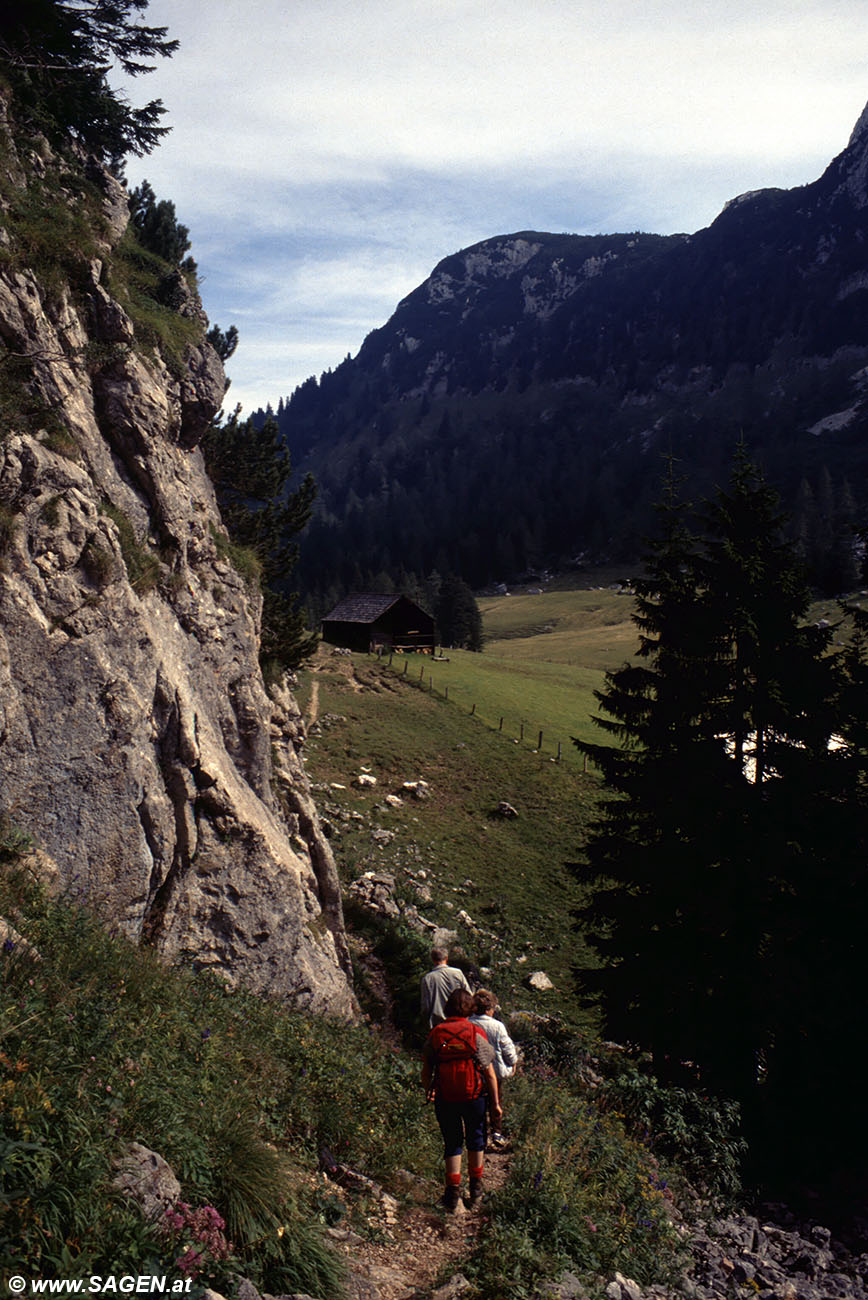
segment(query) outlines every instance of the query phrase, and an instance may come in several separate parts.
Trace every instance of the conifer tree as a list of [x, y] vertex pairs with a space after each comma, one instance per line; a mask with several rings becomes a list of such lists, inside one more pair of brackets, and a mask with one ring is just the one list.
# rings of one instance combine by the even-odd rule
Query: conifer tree
[[808, 598], [793, 546], [783, 540], [777, 498], [740, 449], [728, 489], [719, 491], [691, 529], [669, 483], [662, 507], [663, 532], [650, 548], [647, 575], [638, 585], [639, 663], [611, 673], [598, 697], [606, 715], [596, 721], [620, 741], [620, 749], [579, 745], [599, 763], [612, 796], [592, 833], [588, 858], [605, 885], [594, 906], [603, 952], [612, 961], [595, 979], [605, 996], [611, 1030], [653, 1047], [660, 1068], [668, 1059], [697, 1061], [717, 1088], [745, 1098], [755, 1089], [760, 1054], [768, 1054], [780, 1029], [795, 949], [785, 936], [800, 931], [817, 885], [812, 867], [817, 803], [811, 784], [829, 761], [828, 742], [835, 729], [834, 664], [824, 656], [828, 634], [802, 625]]
[[[587, 852], [600, 881], [593, 917], [602, 930], [598, 945], [610, 962], [594, 981], [605, 994], [608, 1031], [622, 1039], [652, 1044], [660, 1058], [696, 1057], [695, 1026], [708, 1019], [706, 982], [701, 978], [702, 952], [714, 944], [715, 919], [706, 915], [703, 902], [722, 864], [706, 853], [707, 842], [719, 844], [728, 801], [724, 796], [730, 776], [725, 746], [716, 733], [709, 686], [719, 656], [696, 575], [700, 545], [689, 524], [688, 508], [678, 500], [678, 485], [671, 461], [660, 507], [660, 531], [649, 544], [645, 576], [636, 582], [636, 621], [639, 632], [638, 660], [606, 675], [606, 689], [596, 694], [605, 715], [594, 719], [603, 731], [618, 741], [618, 747], [575, 742], [601, 768], [609, 794]], [[708, 788], [716, 789], [719, 803], [712, 809], [703, 796]]]
[[478, 651], [482, 650], [482, 620], [478, 605], [472, 591], [466, 582], [454, 575], [448, 575], [440, 584], [435, 607], [435, 619], [443, 645]]
[[824, 654], [830, 638], [829, 631], [804, 625], [811, 595], [794, 544], [785, 537], [786, 520], [776, 493], [740, 446], [737, 450], [729, 487], [719, 490], [703, 512], [705, 543], [695, 579], [705, 594], [709, 618], [724, 652], [717, 669], [721, 733], [732, 739], [733, 761], [746, 782], [759, 786], [772, 774], [812, 765], [828, 750], [831, 680]]
[[143, 247], [155, 253], [172, 266], [179, 266], [190, 248], [189, 229], [178, 222], [174, 203], [170, 200], [158, 200], [148, 181], [144, 180], [131, 194], [129, 201], [131, 223]]
[[18, 108], [29, 116], [32, 125], [52, 138], [73, 136], [102, 159], [118, 165], [126, 153], [149, 154], [168, 129], [159, 123], [165, 111], [160, 99], [132, 108], [123, 94], [110, 88], [108, 75], [115, 60], [127, 75], [136, 76], [154, 70], [153, 58], [172, 56], [179, 42], [167, 39], [166, 27], [148, 27], [133, 17], [147, 9], [149, 0], [15, 0], [6, 0], [0, 12], [0, 61], [14, 91]]
[[297, 594], [291, 588], [291, 575], [299, 553], [295, 539], [308, 522], [317, 488], [309, 474], [295, 492], [287, 491], [292, 469], [289, 454], [280, 438], [273, 417], [257, 428], [253, 418], [241, 421], [239, 407], [225, 422], [214, 424], [202, 444], [209, 474], [214, 482], [223, 519], [232, 541], [253, 551], [261, 567], [263, 591], [263, 618], [260, 655], [264, 666], [271, 665], [279, 670], [295, 668], [316, 648], [316, 635], [307, 631], [303, 614], [296, 607]]

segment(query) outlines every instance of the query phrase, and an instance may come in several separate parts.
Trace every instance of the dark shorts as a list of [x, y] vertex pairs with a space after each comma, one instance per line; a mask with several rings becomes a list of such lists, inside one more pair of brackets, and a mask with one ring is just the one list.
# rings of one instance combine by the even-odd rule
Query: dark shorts
[[460, 1155], [464, 1146], [470, 1151], [475, 1152], [483, 1151], [486, 1145], [487, 1115], [486, 1097], [484, 1092], [478, 1099], [464, 1102], [449, 1102], [435, 1098], [435, 1112], [444, 1140], [444, 1154], [446, 1158], [453, 1156]]

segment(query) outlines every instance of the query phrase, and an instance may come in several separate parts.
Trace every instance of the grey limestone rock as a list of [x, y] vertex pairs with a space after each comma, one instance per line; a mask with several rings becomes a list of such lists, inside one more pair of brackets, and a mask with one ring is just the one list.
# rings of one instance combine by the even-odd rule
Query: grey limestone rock
[[178, 1201], [180, 1194], [180, 1183], [171, 1168], [161, 1156], [139, 1143], [133, 1142], [115, 1162], [116, 1173], [112, 1183], [115, 1188], [135, 1201], [147, 1219], [154, 1220], [159, 1218]]
[[588, 1291], [576, 1274], [566, 1270], [556, 1280], [542, 1284], [537, 1293], [538, 1300], [589, 1300]]
[[0, 558], [0, 780], [3, 806], [38, 841], [64, 885], [135, 940], [147, 940], [168, 956], [189, 958], [225, 976], [315, 1011], [355, 1014], [336, 870], [297, 752], [304, 738], [300, 717], [289, 692], [267, 694], [257, 662], [262, 598], [227, 561], [214, 539], [225, 531], [197, 442], [223, 400], [225, 384], [221, 359], [204, 338], [205, 316], [193, 292], [179, 282], [177, 311], [203, 324], [202, 339], [171, 370], [157, 350], [138, 345], [130, 319], [109, 292], [103, 270], [126, 223], [126, 201], [116, 182], [93, 164], [108, 212], [99, 253], [77, 294], [44, 285], [28, 270], [0, 271], [0, 343], [30, 361], [33, 393], [52, 413], [50, 431], [23, 422], [0, 435], [0, 504], [11, 522], [10, 538]]

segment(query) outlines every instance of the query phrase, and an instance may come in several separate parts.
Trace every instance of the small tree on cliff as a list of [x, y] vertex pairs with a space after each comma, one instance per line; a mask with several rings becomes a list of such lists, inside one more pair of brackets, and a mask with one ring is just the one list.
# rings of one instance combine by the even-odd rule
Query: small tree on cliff
[[172, 266], [179, 266], [190, 248], [189, 229], [178, 221], [174, 203], [170, 200], [158, 200], [148, 181], [144, 180], [130, 195], [129, 202], [131, 223], [143, 247], [154, 253]]
[[317, 487], [309, 474], [294, 493], [287, 490], [292, 471], [290, 457], [272, 417], [258, 429], [251, 418], [241, 422], [239, 407], [226, 421], [214, 424], [202, 443], [208, 471], [214, 483], [223, 519], [233, 542], [254, 551], [261, 567], [263, 594], [263, 618], [260, 657], [263, 664], [280, 670], [295, 668], [316, 649], [316, 636], [307, 630], [303, 614], [296, 607], [297, 594], [290, 589], [291, 574], [298, 556], [296, 538], [309, 520]]

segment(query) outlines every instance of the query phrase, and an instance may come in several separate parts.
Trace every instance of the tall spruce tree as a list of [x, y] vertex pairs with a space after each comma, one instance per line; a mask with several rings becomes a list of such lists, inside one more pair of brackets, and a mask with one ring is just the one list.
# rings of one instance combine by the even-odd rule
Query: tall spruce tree
[[263, 612], [260, 656], [264, 667], [294, 669], [316, 649], [317, 637], [306, 628], [304, 616], [296, 606], [297, 594], [291, 588], [291, 577], [298, 553], [296, 538], [309, 520], [317, 487], [309, 474], [297, 490], [289, 493], [288, 486], [292, 471], [289, 454], [278, 433], [276, 421], [271, 417], [258, 429], [252, 418], [241, 421], [239, 407], [229, 418], [212, 426], [202, 443], [206, 464], [214, 484], [221, 512], [232, 542], [253, 552], [261, 569]]
[[[709, 624], [707, 605], [696, 578], [700, 544], [690, 525], [688, 507], [678, 500], [678, 484], [671, 462], [659, 510], [660, 532], [649, 544], [644, 577], [636, 582], [636, 622], [639, 632], [638, 660], [606, 675], [606, 688], [596, 694], [605, 715], [594, 720], [619, 745], [576, 743], [601, 768], [609, 795], [588, 847], [589, 862], [599, 878], [593, 917], [601, 931], [599, 947], [609, 961], [594, 980], [605, 995], [608, 1031], [621, 1039], [653, 1045], [661, 1068], [667, 1060], [696, 1059], [696, 1027], [709, 1022], [709, 993], [703, 967], [716, 939], [716, 918], [704, 906], [712, 881], [725, 867], [708, 845], [720, 846], [728, 811], [729, 763], [709, 708], [712, 680], [720, 652]], [[712, 809], [703, 796], [710, 787], [717, 791], [717, 805]]]
[[830, 773], [830, 744], [837, 729], [838, 663], [828, 655], [831, 631], [807, 623], [810, 594], [796, 548], [785, 536], [787, 522], [775, 492], [739, 446], [728, 487], [719, 490], [700, 516], [705, 540], [696, 575], [721, 652], [714, 669], [712, 700], [718, 734], [724, 737], [732, 770], [728, 816], [722, 827], [726, 869], [710, 899], [721, 917], [717, 1002], [724, 1028], [728, 1017], [733, 1028], [710, 1046], [707, 1057], [721, 1086], [755, 1102], [759, 1067], [765, 1079], [763, 1098], [792, 1091], [793, 1082], [780, 1067], [780, 1043], [788, 1025], [801, 1031], [818, 994], [804, 982], [817, 974], [804, 946], [812, 929], [818, 883], [823, 871], [817, 851], [823, 801], [817, 798]]
[[611, 1031], [653, 1048], [659, 1069], [688, 1058], [702, 1066], [708, 1083], [745, 1099], [755, 1092], [760, 1066], [774, 1047], [795, 951], [785, 936], [798, 932], [813, 893], [813, 875], [805, 870], [815, 830], [810, 778], [828, 763], [828, 742], [835, 729], [834, 664], [824, 656], [828, 636], [803, 626], [807, 595], [793, 548], [782, 540], [777, 498], [740, 450], [729, 487], [719, 492], [691, 526], [670, 477], [661, 509], [663, 528], [649, 551], [646, 577], [638, 584], [639, 661], [607, 675], [599, 724], [621, 742], [618, 749], [579, 744], [600, 765], [611, 796], [592, 834], [587, 853], [603, 884], [593, 906], [608, 964], [597, 975]]
[[[852, 604], [842, 606], [845, 619], [835, 631], [845, 644], [838, 657], [840, 676], [837, 731], [826, 763], [814, 770], [812, 788], [803, 794], [799, 808], [802, 826], [809, 820], [810, 835], [802, 838], [800, 903], [779, 941], [779, 991], [774, 1049], [770, 1057], [769, 1103], [763, 1120], [781, 1150], [792, 1150], [794, 1134], [809, 1140], [826, 1165], [834, 1161], [861, 1175], [868, 1157], [868, 1134], [864, 1121], [864, 1083], [860, 1060], [860, 1029], [868, 1010], [868, 974], [865, 959], [865, 937], [868, 932], [868, 743], [868, 609]], [[797, 1172], [804, 1177], [804, 1162]]]

